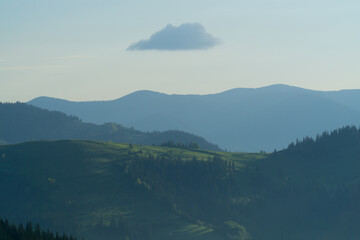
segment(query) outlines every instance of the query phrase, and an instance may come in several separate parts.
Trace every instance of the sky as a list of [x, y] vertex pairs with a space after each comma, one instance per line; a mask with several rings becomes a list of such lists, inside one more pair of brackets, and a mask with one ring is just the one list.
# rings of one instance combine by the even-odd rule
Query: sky
[[229, 0], [223, 1], [201, 0], [154, 0], [150, 1], [136, 0], [0, 0], [0, 102], [28, 101], [39, 96], [48, 96], [78, 101], [115, 99], [138, 90], [150, 90], [173, 94], [202, 94], [215, 93], [238, 87], [260, 87], [278, 83], [319, 90], [360, 89], [360, 14], [360, 0]]

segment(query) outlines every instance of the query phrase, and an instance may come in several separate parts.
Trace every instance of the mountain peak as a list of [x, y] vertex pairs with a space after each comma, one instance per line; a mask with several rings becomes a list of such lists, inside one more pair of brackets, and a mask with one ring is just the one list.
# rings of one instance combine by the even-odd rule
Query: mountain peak
[[259, 90], [261, 89], [265, 90], [280, 91], [287, 91], [291, 90], [302, 91], [314, 91], [312, 90], [303, 88], [295, 86], [288, 85], [284, 84], [272, 84], [274, 85], [270, 85], [262, 87], [257, 88], [255, 88]]

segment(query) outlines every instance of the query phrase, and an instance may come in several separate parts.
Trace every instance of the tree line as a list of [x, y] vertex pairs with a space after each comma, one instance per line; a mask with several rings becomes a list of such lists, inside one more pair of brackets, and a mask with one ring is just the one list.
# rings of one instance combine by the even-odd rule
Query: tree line
[[162, 201], [178, 213], [182, 214], [194, 219], [210, 219], [217, 221], [220, 216], [224, 216], [231, 211], [232, 203], [232, 193], [239, 191], [238, 187], [234, 179], [234, 163], [226, 161], [217, 155], [204, 159], [200, 159], [193, 157], [188, 159], [172, 158], [165, 155], [156, 157], [150, 154], [140, 155], [129, 151], [127, 161], [122, 162], [122, 168], [139, 190], [145, 190], [157, 199]]
[[8, 220], [4, 220], [0, 219], [0, 240], [76, 240], [78, 239], [72, 236], [67, 236], [65, 233], [60, 235], [60, 234], [56, 232], [55, 234], [51, 232], [48, 230], [46, 231], [42, 230], [38, 224], [33, 227], [33, 226], [31, 222], [27, 222], [25, 226], [21, 224], [19, 225], [11, 224]]
[[174, 141], [169, 140], [171, 141], [167, 141], [160, 144], [159, 146], [171, 147], [187, 149], [199, 149], [199, 145], [195, 142], [190, 142], [186, 144], [179, 142], [177, 143]]

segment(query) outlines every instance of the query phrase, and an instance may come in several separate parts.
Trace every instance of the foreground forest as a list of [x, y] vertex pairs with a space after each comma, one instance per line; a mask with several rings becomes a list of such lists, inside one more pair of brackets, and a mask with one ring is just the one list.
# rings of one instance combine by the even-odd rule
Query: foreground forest
[[3, 240], [77, 240], [77, 239], [71, 236], [67, 236], [66, 234], [53, 233], [51, 232], [42, 230], [39, 225], [32, 226], [31, 222], [27, 222], [25, 226], [21, 224], [18, 226], [14, 224], [9, 223], [9, 221], [0, 219], [0, 239]]
[[147, 146], [86, 141], [42, 141], [0, 146], [0, 185], [1, 197], [0, 216], [18, 223], [30, 220], [54, 231], [64, 232], [92, 240], [132, 239], [155, 240], [170, 239], [211, 240], [236, 239], [240, 240], [305, 239], [327, 240], [344, 239], [360, 239], [360, 231], [358, 227], [360, 204], [360, 161], [360, 130], [355, 127], [346, 127], [338, 130], [320, 135], [315, 139], [308, 138], [289, 145], [287, 149], [269, 154], [254, 154], [219, 152], [163, 146]]

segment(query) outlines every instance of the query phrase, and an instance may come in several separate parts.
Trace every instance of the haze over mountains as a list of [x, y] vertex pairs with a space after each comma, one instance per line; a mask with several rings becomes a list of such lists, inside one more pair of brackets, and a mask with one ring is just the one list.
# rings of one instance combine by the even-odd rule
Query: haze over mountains
[[175, 143], [181, 143], [187, 145], [191, 143], [197, 143], [200, 148], [204, 149], [221, 151], [221, 149], [217, 146], [208, 142], [201, 137], [181, 131], [149, 132], [143, 132], [124, 127], [118, 124], [110, 123], [99, 125], [91, 123], [85, 123], [76, 117], [67, 115], [61, 112], [44, 110], [36, 107], [21, 103], [10, 104], [0, 103], [0, 144], [5, 143], [9, 144], [14, 143], [19, 143], [27, 141], [44, 140], [75, 139], [80, 139], [104, 141], [110, 141], [124, 143], [129, 143], [147, 145], [159, 145], [165, 142], [172, 141]]
[[51, 110], [56, 110], [80, 117], [83, 121], [101, 124], [107, 122], [115, 122], [144, 131], [160, 130], [161, 131], [175, 129], [190, 132], [201, 136], [223, 148], [235, 151], [257, 152], [261, 150], [270, 151], [284, 148], [292, 141], [308, 136], [313, 136], [324, 131], [329, 131], [347, 125], [360, 125], [360, 90], [324, 91], [317, 91], [284, 85], [272, 85], [267, 87], [257, 88], [238, 88], [216, 94], [202, 95], [170, 95], [149, 91], [138, 91], [118, 99], [109, 101], [75, 102], [46, 97], [40, 97], [27, 102], [32, 105]]
[[[114, 123], [95, 124], [83, 122], [77, 117], [22, 103], [0, 103], [0, 143], [14, 143], [28, 141], [20, 144], [0, 146], [0, 188], [1, 194], [0, 216], [16, 223], [23, 223], [30, 220], [54, 231], [66, 232], [90, 240], [166, 240], [170, 239], [187, 240], [274, 240], [282, 239], [351, 240], [359, 238], [360, 232], [356, 225], [359, 221], [360, 180], [359, 176], [360, 128], [350, 126], [292, 143], [286, 142], [287, 148], [273, 153], [246, 153], [220, 152], [218, 147], [195, 135], [177, 130], [161, 132], [143, 132]], [[239, 144], [238, 137], [246, 145], [246, 139], [263, 144], [272, 143], [266, 137], [276, 143], [294, 134], [305, 134], [309, 131], [320, 134], [319, 128], [332, 129], [336, 125], [352, 125], [360, 118], [357, 106], [358, 91], [321, 92], [280, 85], [256, 89], [235, 89], [223, 93], [203, 96], [195, 95], [169, 95], [147, 91], [136, 92], [118, 100], [106, 102], [73, 103], [62, 100], [51, 100], [58, 103], [74, 104], [85, 113], [90, 110], [99, 123], [106, 120], [100, 116], [126, 116], [131, 123], [131, 115], [144, 127], [168, 125], [173, 124], [172, 129], [177, 129], [176, 124], [201, 129], [221, 134], [228, 143]], [[170, 141], [190, 143], [197, 142], [201, 149], [173, 144], [158, 146], [144, 146]], [[67, 138], [73, 140], [48, 141]]]

